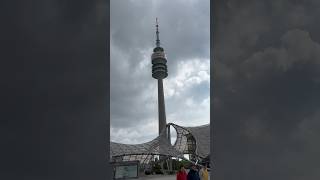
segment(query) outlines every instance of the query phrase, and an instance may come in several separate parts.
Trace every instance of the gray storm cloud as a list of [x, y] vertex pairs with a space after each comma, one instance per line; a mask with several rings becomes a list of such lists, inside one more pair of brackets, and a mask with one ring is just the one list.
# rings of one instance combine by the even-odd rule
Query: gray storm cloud
[[300, 2], [283, 0], [279, 1], [240, 1], [217, 1], [217, 11], [213, 13], [216, 18], [214, 40], [215, 47], [214, 96], [215, 100], [213, 116], [217, 138], [214, 142], [217, 169], [215, 178], [224, 179], [235, 179], [235, 173], [238, 179], [317, 179], [319, 166], [315, 165], [317, 154], [315, 150], [319, 149], [317, 139], [320, 135], [313, 130], [319, 129], [319, 125], [313, 120], [319, 118], [320, 86], [319, 81], [320, 73], [319, 58], [320, 60], [319, 47], [320, 39], [316, 32], [319, 28], [314, 17], [320, 15], [316, 9], [320, 7], [317, 1]]

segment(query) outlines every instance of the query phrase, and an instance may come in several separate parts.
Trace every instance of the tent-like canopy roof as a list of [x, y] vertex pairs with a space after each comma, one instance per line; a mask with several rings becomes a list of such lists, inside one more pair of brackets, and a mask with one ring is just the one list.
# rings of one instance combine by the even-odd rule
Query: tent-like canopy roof
[[111, 158], [119, 156], [142, 155], [162, 155], [174, 157], [184, 158], [183, 155], [187, 149], [187, 136], [191, 135], [195, 138], [196, 146], [195, 155], [199, 157], [204, 158], [208, 156], [210, 152], [210, 128], [209, 124], [200, 126], [192, 127], [185, 127], [181, 126], [171, 123], [166, 126], [173, 126], [177, 133], [177, 138], [175, 144], [171, 145], [167, 138], [165, 130], [156, 138], [148, 142], [140, 144], [124, 144], [113, 142], [110, 143], [110, 154]]
[[110, 155], [113, 156], [137, 155], [146, 155], [150, 154], [155, 155], [165, 155], [174, 157], [178, 157], [183, 156], [183, 154], [175, 149], [170, 143], [167, 138], [166, 135], [166, 131], [163, 131], [159, 136], [151, 141], [145, 143], [139, 144], [124, 144], [113, 142], [111, 142], [110, 147]]

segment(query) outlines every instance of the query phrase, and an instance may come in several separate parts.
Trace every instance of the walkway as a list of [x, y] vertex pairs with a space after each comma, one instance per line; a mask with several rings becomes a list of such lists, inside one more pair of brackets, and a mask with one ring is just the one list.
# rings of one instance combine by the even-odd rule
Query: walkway
[[[138, 180], [176, 180], [176, 176], [174, 175], [149, 175], [147, 176], [146, 176], [138, 178]], [[210, 176], [209, 175], [209, 180], [210, 180]]]

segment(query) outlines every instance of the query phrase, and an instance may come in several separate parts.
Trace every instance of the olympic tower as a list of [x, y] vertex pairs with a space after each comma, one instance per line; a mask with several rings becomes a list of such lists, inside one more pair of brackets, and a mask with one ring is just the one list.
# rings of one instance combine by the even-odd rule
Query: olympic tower
[[151, 55], [152, 63], [152, 77], [158, 80], [158, 105], [159, 125], [159, 134], [166, 129], [166, 123], [167, 125], [166, 119], [165, 106], [164, 95], [163, 86], [163, 82], [162, 80], [168, 76], [167, 65], [167, 60], [165, 55], [164, 50], [160, 45], [158, 25], [158, 21], [156, 18], [156, 46], [153, 50], [152, 57]]

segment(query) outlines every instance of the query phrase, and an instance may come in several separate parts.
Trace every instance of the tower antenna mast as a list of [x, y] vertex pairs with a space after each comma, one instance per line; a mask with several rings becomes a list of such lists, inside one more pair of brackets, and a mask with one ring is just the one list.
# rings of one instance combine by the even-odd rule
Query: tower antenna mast
[[156, 18], [156, 37], [157, 35], [156, 43], [156, 47], [160, 47], [160, 43], [159, 34], [158, 26], [159, 28], [158, 22], [158, 18]]

